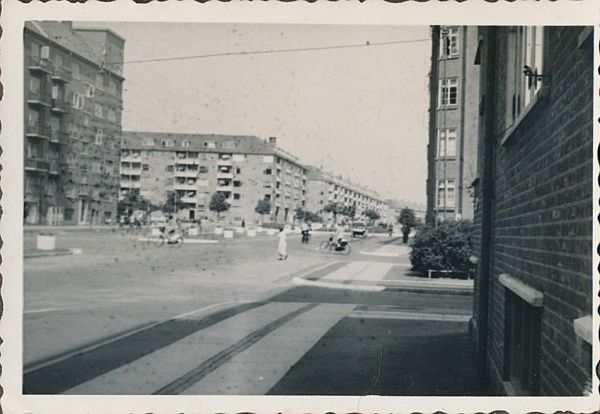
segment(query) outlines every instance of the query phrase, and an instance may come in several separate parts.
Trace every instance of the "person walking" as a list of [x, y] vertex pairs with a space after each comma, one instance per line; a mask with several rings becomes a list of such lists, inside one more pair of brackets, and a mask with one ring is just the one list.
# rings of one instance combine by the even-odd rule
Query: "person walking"
[[277, 236], [279, 240], [278, 246], [278, 250], [279, 256], [278, 260], [286, 260], [288, 256], [287, 251], [287, 237], [285, 229], [282, 227], [280, 227], [278, 236]]

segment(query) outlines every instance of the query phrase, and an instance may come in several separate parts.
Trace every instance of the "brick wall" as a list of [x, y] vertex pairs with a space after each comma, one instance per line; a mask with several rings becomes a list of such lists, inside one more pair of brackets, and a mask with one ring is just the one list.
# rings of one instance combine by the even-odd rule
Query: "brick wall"
[[[494, 172], [493, 241], [491, 247], [491, 264], [488, 330], [488, 354], [491, 376], [500, 371], [504, 360], [504, 287], [497, 282], [500, 274], [507, 273], [544, 294], [541, 335], [540, 388], [541, 395], [581, 395], [591, 376], [591, 348], [575, 335], [572, 320], [592, 313], [592, 173], [593, 151], [592, 128], [593, 52], [591, 40], [581, 43], [582, 27], [553, 27], [545, 29], [547, 46], [544, 73], [551, 76], [550, 89], [543, 100], [538, 101], [506, 141], [501, 142], [506, 100], [504, 95], [507, 63], [506, 50], [508, 28], [497, 28], [496, 103], [495, 135], [496, 143]], [[498, 384], [498, 378], [492, 378], [492, 382]]]

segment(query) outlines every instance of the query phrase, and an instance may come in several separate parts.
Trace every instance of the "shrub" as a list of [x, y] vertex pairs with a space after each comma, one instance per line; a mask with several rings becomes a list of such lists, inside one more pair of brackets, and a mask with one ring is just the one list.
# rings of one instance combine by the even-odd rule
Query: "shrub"
[[468, 272], [470, 265], [469, 258], [472, 251], [471, 239], [472, 223], [466, 219], [459, 221], [447, 221], [440, 224], [436, 227], [427, 226], [420, 228], [411, 245], [410, 259], [414, 270], [424, 272], [431, 270], [443, 270], [457, 272]]

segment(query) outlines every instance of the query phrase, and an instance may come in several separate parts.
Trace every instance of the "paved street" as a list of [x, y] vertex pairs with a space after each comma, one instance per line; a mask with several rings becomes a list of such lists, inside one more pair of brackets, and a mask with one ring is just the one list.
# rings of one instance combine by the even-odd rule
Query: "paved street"
[[[264, 235], [250, 239], [221, 240], [216, 244], [185, 244], [180, 248], [152, 246], [137, 240], [137, 236], [116, 231], [102, 232], [77, 231], [58, 234], [58, 248], [82, 248], [82, 255], [35, 258], [25, 260], [24, 363], [24, 392], [36, 394], [201, 394], [444, 395], [480, 395], [483, 391], [477, 385], [467, 326], [472, 307], [468, 281], [448, 282], [416, 278], [409, 272], [408, 251], [398, 238], [374, 237], [353, 241], [350, 256], [319, 253], [316, 248], [326, 235], [315, 235], [309, 245], [302, 245], [298, 235], [289, 236], [289, 260], [277, 261], [276, 238]], [[26, 234], [25, 246], [31, 246], [31, 234]]]

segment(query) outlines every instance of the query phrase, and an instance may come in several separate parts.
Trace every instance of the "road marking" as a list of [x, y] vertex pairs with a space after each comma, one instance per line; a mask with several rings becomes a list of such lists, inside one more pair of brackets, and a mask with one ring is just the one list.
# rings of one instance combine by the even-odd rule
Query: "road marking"
[[178, 338], [166, 345], [149, 344], [152, 348], [151, 352], [113, 368], [106, 368], [86, 381], [62, 391], [67, 394], [151, 394], [182, 377], [196, 364], [207, 360], [238, 341], [275, 320], [306, 305], [306, 303], [263, 303], [262, 306], [254, 307], [219, 320], [215, 323], [194, 331], [192, 334]]
[[349, 318], [380, 319], [416, 320], [438, 321], [459, 322], [469, 322], [471, 315], [456, 315], [446, 314], [428, 313], [406, 312], [368, 311], [355, 311], [348, 315]]
[[402, 255], [406, 251], [406, 247], [399, 245], [391, 244], [387, 244], [379, 248], [374, 251], [360, 251], [360, 254], [377, 256], [388, 257], [398, 257]]
[[155, 395], [159, 395], [180, 394], [230, 360], [236, 355], [252, 346], [266, 336], [300, 315], [311, 310], [317, 306], [317, 304], [309, 304], [291, 312], [253, 332], [234, 344], [215, 355], [193, 369], [189, 371], [184, 375], [153, 393]]
[[[104, 372], [109, 371], [154, 352], [156, 348], [165, 347], [199, 331], [220, 323], [235, 316], [266, 305], [264, 302], [245, 303], [210, 314], [203, 318], [198, 320], [167, 319], [142, 325], [132, 329], [65, 352], [61, 354], [40, 360], [26, 365], [24, 369], [24, 392], [30, 394], [56, 394], [97, 376]], [[82, 371], [82, 367], [87, 368]]]
[[277, 384], [290, 369], [299, 360], [340, 320], [353, 310], [354, 305], [342, 304], [323, 304], [298, 316], [273, 332], [269, 334], [247, 349], [237, 354], [228, 361], [183, 392], [188, 395], [222, 395], [226, 394], [257, 395], [264, 395]]

